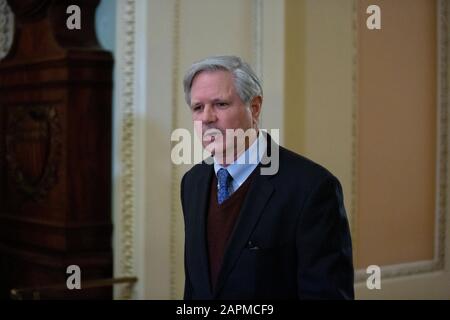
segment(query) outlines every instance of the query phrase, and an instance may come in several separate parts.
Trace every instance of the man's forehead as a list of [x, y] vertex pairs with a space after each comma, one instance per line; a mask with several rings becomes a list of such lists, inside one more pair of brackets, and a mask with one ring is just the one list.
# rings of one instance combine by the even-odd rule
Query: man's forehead
[[192, 98], [198, 95], [202, 95], [206, 93], [217, 93], [218, 96], [231, 94], [234, 90], [234, 82], [231, 73], [227, 71], [218, 70], [216, 71], [204, 71], [200, 73], [195, 76], [192, 82], [191, 91]]

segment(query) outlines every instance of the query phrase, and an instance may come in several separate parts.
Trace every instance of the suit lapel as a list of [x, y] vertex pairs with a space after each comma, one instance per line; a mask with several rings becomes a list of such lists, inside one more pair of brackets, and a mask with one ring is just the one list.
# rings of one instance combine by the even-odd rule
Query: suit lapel
[[[272, 194], [274, 189], [267, 176], [261, 175], [257, 171], [257, 175], [251, 185], [237, 221], [233, 232], [230, 237], [230, 241], [224, 255], [222, 266], [218, 278], [214, 295], [216, 298], [225, 283], [241, 252], [245, 247], [255, 226], [259, 219], [263, 210]], [[255, 169], [260, 171], [260, 165]]]
[[214, 171], [212, 165], [205, 165], [205, 168], [202, 173], [198, 178], [195, 189], [190, 191], [195, 195], [191, 198], [195, 199], [192, 213], [194, 216], [192, 249], [191, 252], [197, 252], [191, 258], [195, 260], [195, 264], [199, 269], [195, 273], [197, 277], [193, 280], [203, 284], [201, 287], [204, 291], [201, 296], [212, 297], [209, 269], [209, 263], [206, 238], [206, 224], [208, 205], [212, 175]]

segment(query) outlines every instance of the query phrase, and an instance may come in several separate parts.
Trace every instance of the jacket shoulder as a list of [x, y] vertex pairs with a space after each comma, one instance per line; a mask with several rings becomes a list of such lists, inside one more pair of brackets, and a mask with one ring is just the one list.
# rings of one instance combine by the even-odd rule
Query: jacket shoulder
[[338, 180], [328, 169], [321, 165], [306, 157], [280, 146], [279, 153], [279, 170], [278, 174], [281, 179], [286, 180], [296, 180], [298, 183], [310, 185], [315, 185], [327, 179]]
[[212, 165], [209, 165], [204, 162], [202, 162], [195, 165], [190, 169], [186, 172], [184, 174], [182, 178], [182, 183], [187, 183], [189, 184], [195, 180], [200, 177], [203, 177], [212, 167]]

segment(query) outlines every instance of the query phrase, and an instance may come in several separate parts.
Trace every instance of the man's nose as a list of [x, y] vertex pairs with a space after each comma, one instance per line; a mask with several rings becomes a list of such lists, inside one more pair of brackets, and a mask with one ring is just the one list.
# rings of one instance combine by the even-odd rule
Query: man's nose
[[215, 112], [214, 108], [210, 105], [205, 105], [202, 114], [202, 122], [204, 123], [208, 123], [215, 122], [217, 118]]

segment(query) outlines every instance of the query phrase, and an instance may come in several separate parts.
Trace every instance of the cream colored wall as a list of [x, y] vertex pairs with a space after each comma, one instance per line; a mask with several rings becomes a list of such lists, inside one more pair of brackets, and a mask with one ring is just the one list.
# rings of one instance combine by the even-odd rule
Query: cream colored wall
[[286, 43], [286, 53], [290, 63], [286, 64], [286, 86], [288, 90], [286, 98], [289, 103], [285, 105], [286, 132], [286, 146], [302, 154], [323, 165], [339, 178], [343, 187], [347, 211], [351, 216], [352, 172], [352, 122], [353, 98], [352, 94], [353, 60], [353, 34], [352, 27], [353, 19], [352, 0], [329, 0], [313, 1], [305, 0], [299, 1], [289, 0], [288, 2], [287, 24], [291, 29], [286, 29], [286, 37], [291, 41]]
[[306, 1], [292, 0], [285, 0], [285, 26], [284, 30], [285, 46], [285, 75], [284, 97], [285, 101], [283, 114], [284, 120], [284, 131], [290, 134], [285, 134], [285, 145], [292, 150], [301, 153], [305, 152], [305, 136], [304, 132], [305, 128], [306, 88], [306, 39], [307, 35], [306, 28]]
[[[359, 1], [358, 64], [358, 171], [357, 250], [358, 254], [357, 265], [361, 267], [371, 264], [382, 265], [382, 290], [367, 290], [364, 281], [357, 283], [358, 297], [370, 299], [446, 299], [450, 298], [449, 247], [446, 222], [449, 218], [448, 201], [448, 177], [445, 172], [449, 162], [447, 153], [448, 111], [448, 12], [449, 1], [410, 0], [392, 1], [383, 0], [371, 1]], [[376, 33], [366, 30], [364, 10], [369, 3], [379, 5], [382, 9], [382, 29]], [[357, 276], [360, 280], [364, 280], [366, 275], [361, 269]]]
[[436, 40], [437, 24], [437, 12], [436, 1], [420, 0], [380, 1], [365, 0], [359, 2], [360, 11], [372, 3], [382, 7], [384, 12], [382, 30], [373, 32], [365, 28], [366, 15], [360, 15], [359, 23], [358, 98], [358, 163], [359, 169], [358, 182], [358, 253], [357, 265], [361, 267], [373, 264], [386, 265], [425, 260], [432, 260], [434, 252], [434, 233], [436, 188], [437, 106], [437, 53], [438, 45]]

